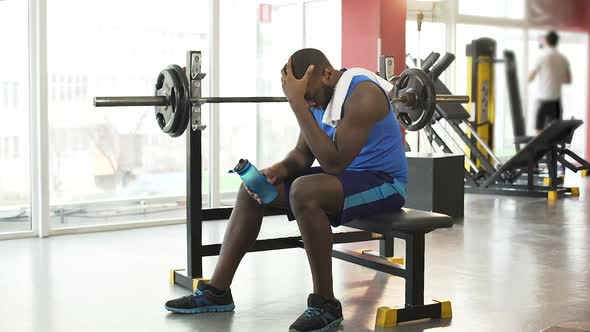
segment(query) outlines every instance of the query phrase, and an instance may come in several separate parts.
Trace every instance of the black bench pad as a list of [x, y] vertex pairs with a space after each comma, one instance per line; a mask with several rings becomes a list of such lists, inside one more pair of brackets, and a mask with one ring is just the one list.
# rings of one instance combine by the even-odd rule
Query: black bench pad
[[377, 215], [370, 217], [351, 221], [343, 225], [344, 226], [382, 234], [387, 234], [393, 231], [397, 231], [413, 233], [427, 233], [435, 229], [442, 228], [448, 228], [453, 226], [453, 222], [452, 218], [446, 215], [407, 208], [404, 208], [399, 211]]

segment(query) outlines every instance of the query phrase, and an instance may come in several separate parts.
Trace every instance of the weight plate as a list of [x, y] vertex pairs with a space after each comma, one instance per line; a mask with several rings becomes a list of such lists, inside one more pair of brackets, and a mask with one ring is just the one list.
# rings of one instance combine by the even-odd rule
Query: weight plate
[[164, 96], [168, 100], [167, 105], [163, 106], [155, 106], [155, 114], [158, 124], [163, 132], [169, 134], [173, 133], [178, 127], [180, 123], [180, 116], [176, 115], [179, 98], [182, 98], [180, 92], [181, 88], [181, 84], [174, 72], [168, 69], [163, 69], [158, 76], [155, 87], [155, 96]]
[[174, 118], [174, 122], [171, 128], [171, 130], [168, 134], [172, 137], [176, 137], [176, 133], [180, 127], [182, 120], [182, 112], [178, 110], [183, 107], [182, 102], [183, 104], [183, 94], [181, 82], [179, 78], [174, 71], [167, 67], [167, 69], [171, 76], [174, 83], [173, 98], [171, 101], [175, 117]]
[[168, 67], [175, 75], [180, 83], [181, 96], [178, 103], [177, 110], [177, 116], [180, 116], [180, 120], [178, 128], [172, 133], [170, 133], [170, 136], [175, 137], [181, 136], [185, 132], [189, 122], [190, 118], [191, 109], [191, 105], [189, 91], [189, 84], [188, 79], [184, 70], [180, 66], [173, 64]]
[[169, 65], [166, 69], [170, 74], [174, 82], [175, 96], [173, 100], [174, 111], [175, 117], [175, 122], [170, 129], [172, 129], [168, 132], [168, 136], [175, 137], [179, 136], [178, 131], [181, 126], [183, 114], [184, 102], [184, 93], [180, 78], [176, 73]]
[[406, 102], [397, 101], [394, 106], [394, 111], [401, 125], [409, 131], [413, 131], [420, 130], [430, 122], [433, 117], [436, 105], [436, 93], [433, 81], [423, 70], [415, 68], [404, 70], [394, 87], [394, 97], [399, 98], [404, 97]]

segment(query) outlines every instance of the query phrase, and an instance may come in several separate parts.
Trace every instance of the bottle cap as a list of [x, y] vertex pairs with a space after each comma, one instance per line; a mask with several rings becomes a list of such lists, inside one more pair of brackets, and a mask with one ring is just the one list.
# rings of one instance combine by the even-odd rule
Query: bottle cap
[[234, 169], [229, 171], [229, 173], [241, 173], [249, 167], [250, 163], [247, 159], [240, 159], [238, 163], [234, 168]]

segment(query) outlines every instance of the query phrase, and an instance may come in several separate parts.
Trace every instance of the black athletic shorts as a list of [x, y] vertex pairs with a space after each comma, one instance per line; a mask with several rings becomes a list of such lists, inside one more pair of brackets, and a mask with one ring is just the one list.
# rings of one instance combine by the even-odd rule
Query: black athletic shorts
[[562, 111], [561, 100], [559, 99], [554, 101], [540, 101], [538, 110], [536, 116], [535, 129], [541, 131], [554, 120], [562, 120]]

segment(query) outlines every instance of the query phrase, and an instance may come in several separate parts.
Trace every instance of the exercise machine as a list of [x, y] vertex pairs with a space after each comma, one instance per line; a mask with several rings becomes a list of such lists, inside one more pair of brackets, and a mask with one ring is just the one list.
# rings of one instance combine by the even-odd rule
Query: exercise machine
[[[565, 194], [579, 195], [579, 189], [575, 187], [565, 187], [559, 184], [556, 171], [558, 162], [575, 172], [590, 169], [590, 165], [574, 154], [566, 147], [575, 130], [583, 123], [579, 120], [556, 121], [549, 126], [538, 136], [530, 141], [514, 156], [504, 163], [499, 160], [494, 154], [486, 139], [479, 136], [478, 130], [485, 121], [474, 124], [469, 120], [473, 118], [460, 104], [439, 104], [429, 126], [423, 127], [436, 150], [449, 153], [459, 148], [462, 153], [466, 148], [469, 152], [466, 159], [465, 172], [465, 191], [473, 193], [498, 194], [543, 197], [553, 200]], [[541, 185], [535, 183], [532, 170], [539, 161], [546, 158], [549, 170], [549, 180]], [[433, 59], [438, 59], [439, 54], [431, 53], [423, 62], [422, 70], [427, 73], [432, 72], [428, 66], [433, 66]], [[450, 94], [449, 90], [438, 78], [435, 82], [436, 93]], [[444, 63], [448, 66], [454, 59], [454, 55], [447, 53], [443, 58], [448, 59]], [[582, 166], [575, 166], [565, 158], [572, 158]], [[476, 97], [480, 104], [482, 96]], [[488, 126], [486, 133], [491, 133]]]

